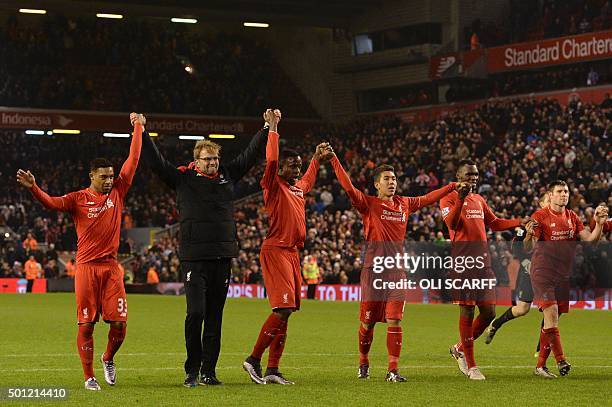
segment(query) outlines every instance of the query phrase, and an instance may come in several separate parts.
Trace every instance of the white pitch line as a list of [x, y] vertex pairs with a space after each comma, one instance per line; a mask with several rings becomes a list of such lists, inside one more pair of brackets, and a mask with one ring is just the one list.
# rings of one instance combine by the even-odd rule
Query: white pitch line
[[[72, 357], [77, 356], [76, 352], [72, 353], [60, 353], [38, 354], [0, 354], [0, 358], [30, 358], [53, 357]], [[358, 353], [293, 353], [285, 352], [282, 356], [306, 356], [321, 357], [340, 356], [351, 357], [358, 356]], [[137, 356], [177, 356], [186, 357], [186, 352], [171, 352], [149, 353], [125, 353], [119, 352], [117, 356], [124, 356], [128, 357]], [[609, 359], [609, 356], [582, 356], [572, 355], [572, 360], [600, 360]], [[531, 355], [504, 355], [502, 359], [520, 359], [529, 358]], [[241, 352], [221, 352], [221, 355], [236, 356], [243, 356], [247, 353]], [[437, 355], [429, 355], [426, 357], [444, 359], [448, 358], [448, 353]], [[407, 355], [411, 355], [409, 351]]]
[[[42, 371], [49, 372], [72, 371], [81, 371], [81, 368], [29, 368], [27, 369], [0, 369], [0, 372], [37, 372]], [[162, 367], [118, 368], [119, 371], [183, 371], [183, 367]], [[399, 368], [402, 369], [448, 369], [457, 370], [456, 365], [406, 365]], [[492, 369], [530, 369], [534, 367], [533, 365], [509, 365], [504, 366], [498, 365], [483, 365], [479, 368]], [[572, 365], [573, 368], [603, 368], [605, 369], [612, 368], [612, 365]], [[289, 370], [298, 370], [321, 369], [321, 366], [305, 366], [295, 367], [285, 366], [284, 369]], [[224, 370], [243, 369], [242, 366], [228, 366], [224, 367], [217, 367], [217, 370]], [[345, 366], [340, 369], [355, 369], [357, 366]]]

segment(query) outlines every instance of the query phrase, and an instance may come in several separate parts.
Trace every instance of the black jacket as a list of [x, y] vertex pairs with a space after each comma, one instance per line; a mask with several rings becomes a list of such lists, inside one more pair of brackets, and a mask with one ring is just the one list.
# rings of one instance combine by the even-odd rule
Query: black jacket
[[235, 185], [259, 159], [265, 157], [268, 129], [263, 127], [252, 139], [247, 148], [228, 164], [219, 166], [219, 176], [213, 179], [199, 175], [195, 170], [184, 167], [176, 168], [163, 157], [147, 133], [143, 133], [143, 153], [154, 171], [159, 175], [166, 184], [176, 191], [180, 225], [180, 233], [179, 260], [184, 261], [195, 261], [207, 259], [237, 257], [238, 253], [237, 233], [234, 218], [234, 195]]

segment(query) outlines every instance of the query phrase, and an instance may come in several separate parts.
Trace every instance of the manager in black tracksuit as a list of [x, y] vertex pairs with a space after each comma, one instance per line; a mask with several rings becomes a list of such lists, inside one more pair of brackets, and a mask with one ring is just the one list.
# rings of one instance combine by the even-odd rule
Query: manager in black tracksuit
[[177, 168], [165, 159], [147, 134], [143, 135], [143, 153], [154, 171], [159, 175], [166, 184], [176, 191], [180, 222], [180, 235], [179, 256], [186, 295], [187, 309], [185, 324], [185, 336], [187, 356], [184, 366], [187, 376], [183, 385], [194, 388], [198, 383], [198, 371], [200, 375], [200, 384], [220, 384], [216, 377], [215, 369], [220, 350], [223, 311], [228, 289], [231, 258], [238, 256], [238, 246], [233, 204], [235, 185], [259, 159], [264, 157], [268, 131], [265, 126], [254, 136], [246, 149], [238, 156], [226, 165], [219, 165], [219, 154], [220, 146], [208, 140], [198, 141], [194, 149], [194, 161], [187, 166]]

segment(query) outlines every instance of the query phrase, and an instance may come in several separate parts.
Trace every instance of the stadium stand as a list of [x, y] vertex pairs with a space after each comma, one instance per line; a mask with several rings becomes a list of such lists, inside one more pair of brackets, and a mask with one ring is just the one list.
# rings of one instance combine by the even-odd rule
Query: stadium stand
[[[609, 138], [612, 122], [612, 112], [609, 97], [600, 105], [585, 104], [576, 99], [565, 108], [553, 100], [518, 99], [486, 102], [473, 111], [457, 112], [435, 121], [420, 125], [408, 124], [393, 116], [366, 118], [342, 126], [315, 128], [298, 140], [287, 141], [305, 157], [309, 158], [320, 140], [329, 140], [358, 188], [373, 193], [371, 174], [375, 166], [384, 163], [393, 164], [399, 176], [399, 194], [419, 195], [453, 180], [456, 161], [469, 156], [477, 160], [481, 175], [479, 190], [500, 217], [529, 216], [537, 207], [537, 199], [548, 182], [557, 178], [568, 180], [572, 193], [570, 205], [587, 223], [592, 213], [589, 207], [606, 200], [611, 206], [612, 173], [609, 166]], [[304, 254], [316, 256], [327, 283], [358, 282], [361, 220], [351, 208], [347, 197], [336, 180], [330, 166], [322, 166], [316, 186], [307, 203], [307, 222], [308, 234]], [[23, 146], [0, 168], [3, 174], [13, 174], [18, 166], [27, 164], [44, 180], [43, 187], [58, 195], [85, 183], [87, 155], [80, 154], [78, 161], [72, 150], [118, 152], [111, 157], [123, 157], [126, 147], [120, 139], [110, 142], [100, 137], [81, 137], [78, 145], [60, 137], [52, 144], [19, 132], [5, 132], [0, 142]], [[17, 275], [28, 253], [22, 246], [22, 241], [29, 232], [40, 242], [53, 243], [57, 250], [73, 250], [76, 240], [70, 218], [46, 211], [13, 183], [3, 185], [0, 222], [13, 228], [20, 238], [2, 249], [2, 274]], [[244, 199], [236, 205], [239, 237], [241, 244], [240, 256], [233, 263], [232, 279], [236, 282], [260, 282], [259, 248], [266, 233], [266, 223], [261, 194], [248, 195], [256, 189], [263, 172], [262, 163], [251, 171], [242, 187]], [[164, 226], [173, 224], [177, 219], [173, 197], [143, 165], [139, 169], [126, 203], [125, 226]], [[144, 282], [149, 268], [154, 267], [163, 281], [177, 281], [176, 236], [172, 235], [137, 253], [126, 269], [135, 282]], [[412, 216], [406, 239], [416, 241], [444, 240], [445, 232], [438, 207], [422, 210]], [[177, 148], [176, 138], [162, 137], [159, 143], [166, 156], [178, 163], [189, 157], [190, 144], [182, 144]], [[506, 281], [508, 254], [494, 253], [499, 280]], [[587, 256], [584, 269], [592, 272], [576, 273], [585, 285], [593, 284], [592, 267]], [[509, 235], [498, 233], [490, 238], [495, 241], [507, 240]], [[131, 252], [129, 242], [122, 242], [122, 252]], [[37, 256], [45, 267], [46, 258], [42, 253]], [[62, 165], [50, 165], [59, 158]]]

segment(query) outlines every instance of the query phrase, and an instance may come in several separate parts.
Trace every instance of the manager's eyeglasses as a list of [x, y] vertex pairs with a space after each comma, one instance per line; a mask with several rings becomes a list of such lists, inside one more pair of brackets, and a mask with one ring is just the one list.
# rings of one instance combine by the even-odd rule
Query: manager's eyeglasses
[[196, 160], [202, 160], [206, 162], [217, 161], [219, 161], [219, 156], [214, 156], [210, 157], [201, 157]]

